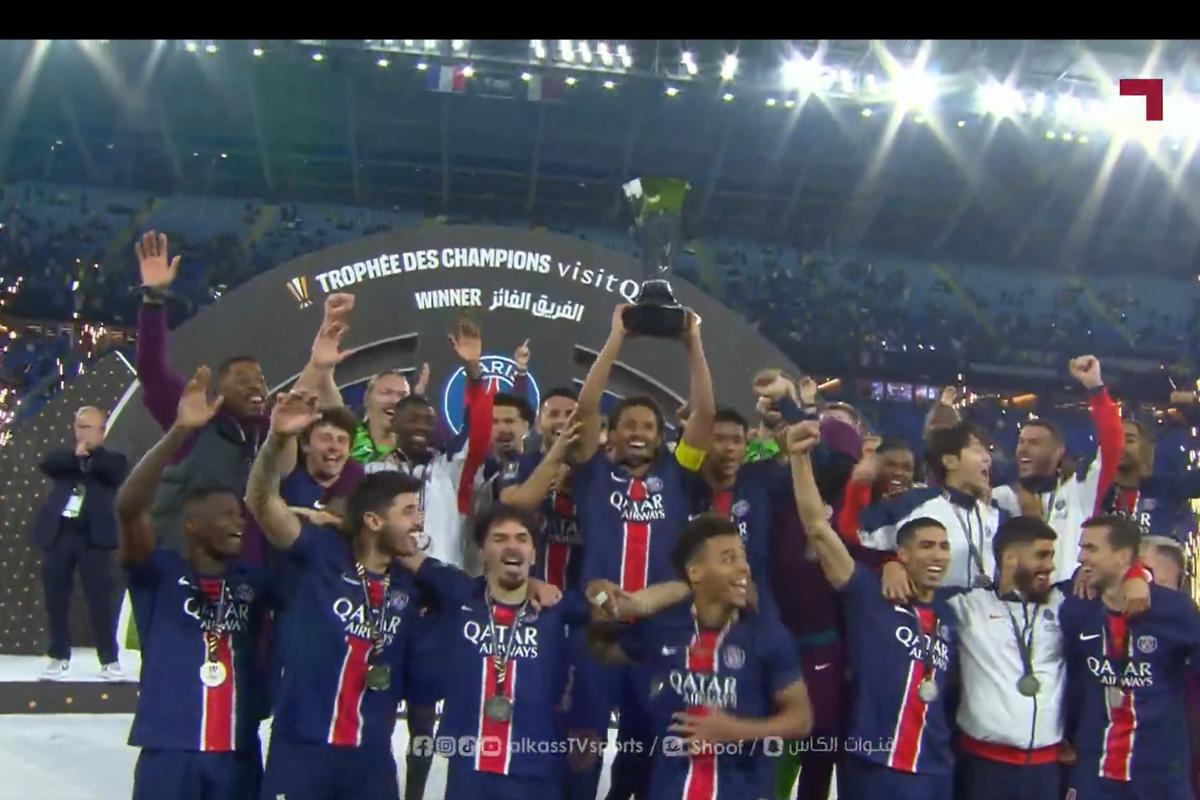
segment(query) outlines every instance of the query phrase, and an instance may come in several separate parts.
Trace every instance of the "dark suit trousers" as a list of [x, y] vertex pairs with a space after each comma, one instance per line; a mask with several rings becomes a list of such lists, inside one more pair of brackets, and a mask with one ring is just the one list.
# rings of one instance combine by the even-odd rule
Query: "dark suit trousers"
[[75, 570], [79, 571], [88, 608], [91, 627], [101, 665], [117, 661], [116, 620], [114, 613], [112, 567], [114, 551], [90, 546], [85, 529], [62, 519], [59, 533], [51, 547], [44, 551], [42, 572], [50, 642], [48, 652], [49, 658], [70, 659], [70, 605]]

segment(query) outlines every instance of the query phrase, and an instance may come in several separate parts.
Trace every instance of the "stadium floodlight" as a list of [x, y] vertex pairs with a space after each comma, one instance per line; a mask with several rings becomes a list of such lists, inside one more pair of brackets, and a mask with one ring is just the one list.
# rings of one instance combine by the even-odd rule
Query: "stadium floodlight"
[[215, 54], [218, 50], [218, 46], [213, 43], [209, 43], [205, 48], [206, 53], [211, 54]]
[[693, 54], [689, 51], [684, 51], [681, 55], [681, 63], [690, 75], [694, 76], [698, 73], [698, 69], [695, 63]]
[[734, 98], [734, 94], [727, 92], [722, 95], [723, 102], [731, 102]]
[[590, 65], [593, 59], [593, 55], [589, 44], [587, 40], [581, 40], [578, 47], [580, 56], [583, 62]]
[[1082, 117], [1084, 110], [1083, 102], [1080, 98], [1068, 93], [1059, 95], [1056, 99], [1054, 111], [1056, 116], [1065, 121], [1075, 121]]
[[474, 68], [470, 65], [465, 65], [461, 71], [462, 75], [466, 78], [470, 78], [474, 76], [475, 72]]
[[265, 52], [263, 48], [259, 47], [255, 47], [252, 51], [253, 57], [262, 57]]
[[1062, 141], [1066, 142], [1070, 142], [1074, 140], [1074, 134], [1070, 131], [1065, 131], [1061, 137]]
[[559, 48], [561, 59], [569, 63], [574, 62], [574, 50], [572, 40], [565, 39], [559, 41]]
[[966, 121], [961, 119], [956, 122], [956, 127], [960, 128], [964, 128], [966, 125]]
[[723, 58], [720, 74], [721, 80], [726, 81], [732, 81], [737, 73], [739, 62], [738, 56], [734, 54], [728, 54]]
[[813, 60], [797, 56], [789, 59], [784, 63], [781, 69], [783, 86], [788, 89], [799, 89], [812, 91], [818, 88], [821, 76], [821, 67]]
[[1031, 99], [1028, 107], [1031, 114], [1035, 116], [1040, 116], [1045, 113], [1047, 105], [1047, 95], [1043, 92], [1036, 92]]
[[1090, 141], [1086, 135], [1080, 135], [1076, 141], [1080, 144], [1086, 144]]
[[222, 152], [221, 154], [220, 152], [220, 158], [223, 159], [227, 159], [228, 157], [227, 153]]
[[428, 51], [434, 51], [438, 49], [438, 40], [430, 40], [426, 39], [428, 40], [423, 40], [424, 49]]
[[1057, 137], [1056, 133], [1052, 130], [1048, 130], [1045, 134], [1045, 138], [1049, 140], [1055, 140]]
[[522, 72], [520, 77], [522, 81], [527, 82], [532, 81], [532, 74], [528, 72]]
[[597, 52], [604, 66], [609, 67], [613, 66], [614, 60], [612, 53], [606, 42], [600, 42], [597, 46]]
[[576, 78], [572, 76], [568, 76], [563, 82], [568, 86], [575, 86], [578, 82]]
[[531, 40], [531, 46], [534, 52], [535, 58], [540, 60], [546, 58], [546, 52], [544, 40]]
[[466, 40], [451, 40], [451, 47], [454, 52], [460, 52], [466, 49]]
[[785, 108], [794, 108], [796, 104], [796, 100], [788, 98], [784, 104]]
[[899, 71], [891, 81], [890, 90], [893, 100], [901, 109], [927, 109], [936, 101], [938, 93], [938, 82], [936, 76], [926, 72], [919, 68], [910, 68]]
[[324, 60], [324, 56], [319, 50], [311, 55], [312, 60], [316, 62], [320, 62]]
[[867, 118], [871, 117], [873, 113], [872, 109], [868, 108], [863, 108], [860, 113], [862, 117]]
[[772, 97], [768, 97], [765, 102], [765, 105], [769, 107], [774, 107], [777, 103], [776, 98]]
[[855, 87], [855, 76], [854, 72], [848, 69], [843, 69], [839, 71], [839, 81], [842, 91], [848, 93], [853, 92]]
[[670, 97], [674, 97], [678, 95], [679, 91], [676, 87], [672, 86], [668, 86], [665, 91], [665, 94]]
[[990, 81], [977, 89], [977, 101], [981, 112], [1002, 119], [1015, 116], [1024, 109], [1024, 100], [1018, 90], [1009, 84], [996, 81]]
[[390, 61], [385, 58], [379, 58], [376, 63], [381, 68], [386, 68], [390, 65]]
[[191, 53], [195, 53], [199, 50], [197, 42], [192, 41], [187, 41], [184, 45], [185, 50]]
[[627, 69], [631, 68], [633, 63], [632, 57], [626, 45], [624, 44], [619, 44], [617, 52], [624, 68]]
[[867, 91], [871, 94], [878, 94], [879, 90], [878, 79], [874, 73], [868, 73], [865, 77], [864, 81]]
[[428, 70], [429, 65], [425, 62], [418, 62], [415, 67], [420, 71], [424, 71]]
[[607, 90], [613, 90], [616, 86], [615, 82], [611, 80], [607, 80], [603, 82], [603, 87]]
[[412, 48], [415, 44], [415, 40], [403, 40], [403, 44], [405, 48]]

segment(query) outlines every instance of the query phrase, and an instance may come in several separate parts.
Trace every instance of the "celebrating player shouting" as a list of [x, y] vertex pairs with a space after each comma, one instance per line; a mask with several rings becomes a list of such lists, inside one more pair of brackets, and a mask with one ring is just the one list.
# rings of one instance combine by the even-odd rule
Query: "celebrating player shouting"
[[410, 576], [394, 560], [415, 551], [413, 535], [420, 528], [419, 481], [405, 474], [383, 473], [366, 477], [347, 500], [347, 536], [301, 523], [279, 495], [282, 456], [292, 439], [318, 418], [315, 395], [292, 391], [278, 400], [272, 413], [270, 433], [254, 464], [247, 489], [247, 504], [271, 544], [296, 561], [296, 586], [279, 621], [283, 670], [276, 705], [263, 791], [266, 797], [286, 796], [290, 800], [395, 800], [399, 795], [396, 766], [389, 744], [402, 694], [402, 670], [410, 625], [418, 605]]

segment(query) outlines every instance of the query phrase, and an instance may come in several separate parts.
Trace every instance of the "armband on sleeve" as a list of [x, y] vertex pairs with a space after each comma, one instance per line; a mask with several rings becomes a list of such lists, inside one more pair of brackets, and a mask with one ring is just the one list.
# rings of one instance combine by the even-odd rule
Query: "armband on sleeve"
[[706, 456], [706, 452], [689, 445], [686, 441], [680, 440], [677, 445], [674, 454], [679, 465], [688, 470], [693, 472], [698, 471], [704, 461]]

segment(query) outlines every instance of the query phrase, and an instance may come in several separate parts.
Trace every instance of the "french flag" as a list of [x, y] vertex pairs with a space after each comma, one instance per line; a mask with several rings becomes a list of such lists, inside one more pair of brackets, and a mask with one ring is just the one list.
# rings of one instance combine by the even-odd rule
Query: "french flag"
[[464, 73], [464, 68], [460, 66], [436, 65], [430, 65], [426, 79], [425, 89], [433, 91], [452, 93], [462, 93], [466, 91], [467, 77]]

